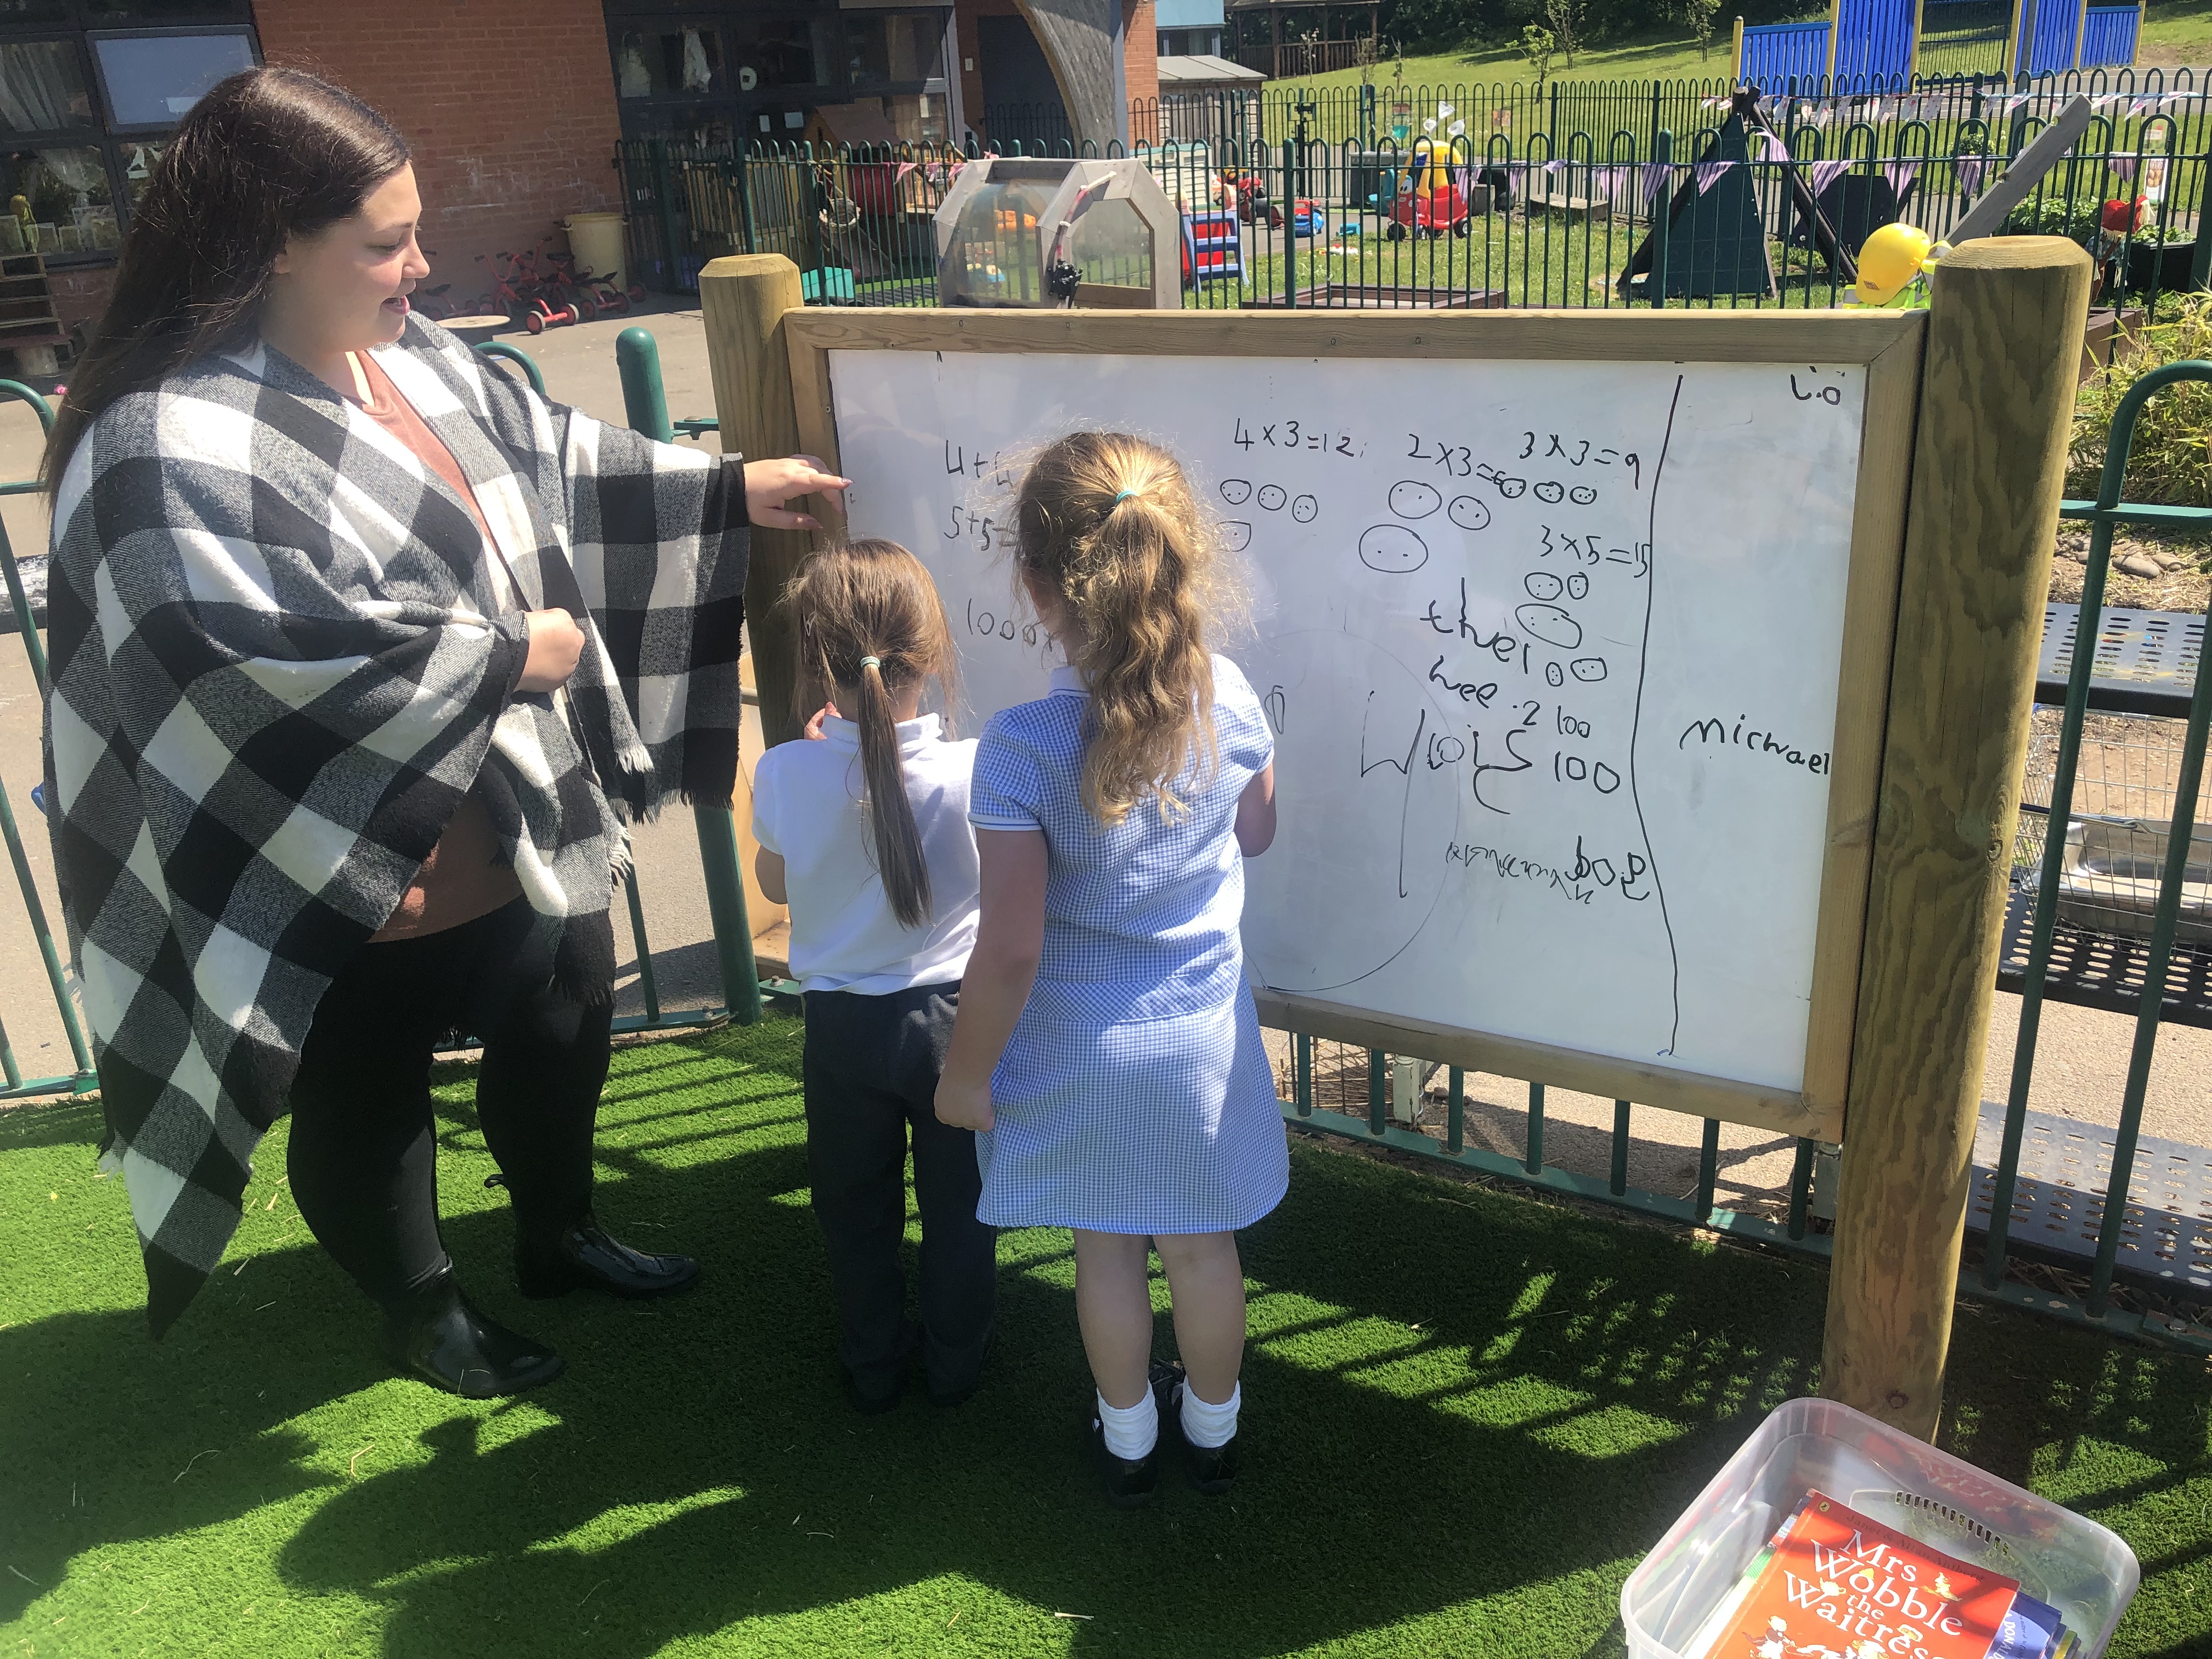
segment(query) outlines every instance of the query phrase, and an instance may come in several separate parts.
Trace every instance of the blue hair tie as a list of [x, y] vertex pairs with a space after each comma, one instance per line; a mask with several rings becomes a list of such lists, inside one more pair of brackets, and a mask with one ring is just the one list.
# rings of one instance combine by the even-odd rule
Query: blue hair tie
[[1138, 492], [1133, 489], [1125, 489], [1118, 493], [1115, 499], [1114, 506], [1117, 507], [1123, 501], [1135, 496]]

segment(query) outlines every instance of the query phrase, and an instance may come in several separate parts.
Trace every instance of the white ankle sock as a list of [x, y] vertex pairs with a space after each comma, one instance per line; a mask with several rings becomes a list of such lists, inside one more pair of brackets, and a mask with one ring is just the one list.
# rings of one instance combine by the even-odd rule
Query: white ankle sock
[[1235, 1437], [1241, 1403], [1241, 1380], [1226, 1401], [1218, 1404], [1202, 1401], [1186, 1382], [1180, 1388], [1180, 1419], [1183, 1437], [1190, 1445], [1210, 1449], [1224, 1444]]
[[1097, 1395], [1097, 1408], [1103, 1428], [1106, 1449], [1114, 1455], [1126, 1461], [1139, 1461], [1151, 1453], [1157, 1442], [1158, 1431], [1158, 1409], [1153, 1394], [1148, 1388], [1138, 1404], [1127, 1408], [1116, 1408], [1108, 1403], [1102, 1393]]

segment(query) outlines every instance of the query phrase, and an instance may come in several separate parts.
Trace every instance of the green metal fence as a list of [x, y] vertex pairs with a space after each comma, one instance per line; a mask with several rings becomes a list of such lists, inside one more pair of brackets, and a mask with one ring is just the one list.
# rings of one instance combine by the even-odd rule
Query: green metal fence
[[[2100, 105], [2088, 131], [2010, 222], [2012, 229], [2070, 235], [2096, 252], [2107, 303], [2206, 286], [2212, 253], [2212, 99], [2189, 83], [2096, 91], [2100, 76], [2075, 74], [2013, 87], [1990, 76], [1919, 82], [1909, 94], [1835, 94], [1818, 86], [1769, 100], [1774, 137], [1723, 138], [1727, 91], [1694, 83], [1556, 83], [1539, 100], [1526, 88], [1421, 89], [1409, 116], [1392, 100], [1326, 100], [1305, 108], [1278, 138], [1273, 105], [1244, 120], [1226, 105], [1212, 137], [1168, 137], [1133, 149], [1183, 214], [1236, 213], [1235, 269], [1218, 277], [1185, 266], [1185, 307], [1609, 307], [1625, 304], [1829, 307], [1849, 280], [1804, 204], [1814, 199], [1847, 254], [1893, 217], [1942, 235], [1967, 211], [2081, 82]], [[933, 305], [937, 208], [969, 153], [945, 147], [749, 145], [741, 151], [641, 140], [621, 147], [634, 269], [657, 288], [688, 292], [706, 260], [732, 252], [784, 252], [799, 264], [810, 304]], [[2118, 228], [2107, 228], [2107, 204], [2130, 204]]]
[[[747, 1024], [759, 1019], [762, 1004], [744, 892], [732, 808], [702, 803], [693, 811], [723, 993], [722, 1003], [694, 1009], [668, 1011], [661, 1006], [635, 869], [626, 877], [624, 887], [644, 1012], [617, 1017], [614, 1030], [630, 1034], [692, 1028], [727, 1018]], [[5, 780], [0, 780], [0, 825], [31, 932], [43, 963], [58, 1020], [69, 1042], [75, 1070], [53, 1076], [26, 1076], [0, 1019], [0, 1100], [93, 1091], [99, 1085], [91, 1051], [71, 990], [62, 951], [36, 883]], [[665, 442], [679, 426], [690, 436], [715, 428], [712, 419], [667, 420], [652, 336], [633, 328], [617, 343], [628, 412], [633, 427]], [[48, 690], [47, 665], [37, 617], [3, 524], [0, 526], [0, 573], [40, 696]], [[477, 348], [486, 359], [510, 365], [542, 394], [544, 382], [536, 363], [518, 347], [495, 341]], [[52, 428], [52, 411], [46, 398], [27, 386], [0, 380], [0, 400], [18, 399], [36, 410], [43, 430]], [[41, 488], [34, 479], [0, 483], [0, 495], [33, 495]]]

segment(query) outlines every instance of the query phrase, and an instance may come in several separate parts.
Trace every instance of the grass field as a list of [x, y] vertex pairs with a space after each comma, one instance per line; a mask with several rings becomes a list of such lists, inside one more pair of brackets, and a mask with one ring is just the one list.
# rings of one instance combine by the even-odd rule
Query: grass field
[[[0, 1114], [0, 1656], [1482, 1656], [1493, 1659], [1616, 1655], [1615, 1597], [1626, 1572], [1768, 1407], [1814, 1386], [1824, 1285], [1820, 1272], [1298, 1145], [1290, 1199], [1247, 1237], [1254, 1341], [1246, 1372], [1248, 1473], [1228, 1499], [1203, 1500], [1171, 1478], [1154, 1508], [1121, 1515], [1103, 1504], [1075, 1435], [1088, 1388], [1073, 1323], [1067, 1236], [1032, 1231], [1002, 1238], [1001, 1341], [988, 1385], [966, 1407], [854, 1418], [836, 1389], [823, 1259], [806, 1197], [793, 1022], [623, 1050], [601, 1115], [601, 1211], [625, 1237], [697, 1251], [708, 1275], [696, 1293], [665, 1306], [519, 1302], [504, 1264], [509, 1226], [470, 1110], [467, 1073], [447, 1073], [441, 1182], [449, 1245], [484, 1303], [568, 1356], [568, 1377], [511, 1403], [465, 1404], [381, 1373], [367, 1308], [307, 1236], [283, 1186], [283, 1127], [264, 1144], [233, 1256], [166, 1343], [147, 1340], [125, 1194], [93, 1170], [96, 1109], [79, 1103]], [[1946, 1443], [2121, 1530], [2144, 1559], [2146, 1583], [2113, 1652], [2178, 1655], [2212, 1650], [2212, 1381], [2203, 1368], [1969, 1306], [1958, 1322]]]
[[[1678, 27], [1662, 27], [1577, 52], [1575, 66], [1567, 68], [1563, 54], [1555, 54], [1552, 64], [1555, 78], [1576, 80], [1725, 78], [1731, 71], [1732, 26], [1724, 8], [1709, 53], [1701, 56], [1694, 40]], [[2140, 32], [2138, 66], [2212, 65], [2212, 0], [2153, 0]], [[1409, 54], [1403, 59], [1402, 78], [1408, 86], [1449, 86], [1455, 82], [1504, 81], [1534, 82], [1534, 76], [1517, 45], [1502, 43], [1453, 52]], [[1362, 72], [1352, 70], [1297, 79], [1299, 87], [1358, 86]], [[1386, 55], [1370, 73], [1376, 84], [1388, 84], [1400, 73], [1398, 62]], [[1810, 19], [1826, 15], [1826, 6], [1815, 6], [1802, 14]]]

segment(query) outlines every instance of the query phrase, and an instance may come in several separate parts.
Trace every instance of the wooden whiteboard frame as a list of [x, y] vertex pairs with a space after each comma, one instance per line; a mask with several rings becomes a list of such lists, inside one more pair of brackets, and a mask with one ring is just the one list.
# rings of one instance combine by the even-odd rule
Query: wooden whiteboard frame
[[[783, 313], [801, 449], [840, 469], [829, 352], [857, 350], [1322, 359], [1522, 360], [1863, 365], [1867, 371], [1863, 425], [1855, 490], [1830, 793], [1815, 935], [1803, 1088], [1794, 1092], [1482, 1032], [1354, 1010], [1303, 994], [1255, 991], [1263, 1023], [1370, 1048], [1815, 1139], [1840, 1141], [1855, 1027], [1926, 318], [1920, 312], [1818, 311], [1215, 312], [1054, 312], [806, 308]], [[836, 503], [825, 503], [829, 533], [842, 532]]]

